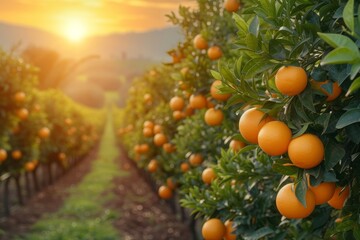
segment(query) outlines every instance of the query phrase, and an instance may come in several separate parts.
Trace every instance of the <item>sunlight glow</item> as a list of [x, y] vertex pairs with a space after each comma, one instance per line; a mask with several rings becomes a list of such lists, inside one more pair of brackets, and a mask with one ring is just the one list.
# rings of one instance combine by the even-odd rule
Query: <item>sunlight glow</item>
[[88, 30], [86, 25], [85, 22], [80, 19], [78, 19], [70, 18], [64, 26], [64, 34], [66, 38], [70, 41], [75, 43], [80, 42], [86, 37], [87, 33]]

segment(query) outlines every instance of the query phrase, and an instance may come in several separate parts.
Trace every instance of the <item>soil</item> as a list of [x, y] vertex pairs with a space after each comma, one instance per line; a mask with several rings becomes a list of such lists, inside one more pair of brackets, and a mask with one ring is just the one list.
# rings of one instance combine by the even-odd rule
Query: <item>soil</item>
[[[188, 240], [192, 239], [188, 226], [180, 220], [179, 216], [174, 213], [168, 203], [160, 199], [146, 180], [142, 177], [140, 173], [136, 168], [123, 154], [119, 159], [119, 168], [130, 173], [126, 176], [122, 176], [114, 178], [115, 187], [111, 190], [115, 196], [106, 206], [114, 211], [119, 213], [119, 218], [114, 220], [114, 225], [119, 231], [123, 239], [128, 240], [136, 239], [140, 240]], [[26, 202], [24, 206], [13, 209], [10, 217], [0, 219], [0, 240], [9, 240], [13, 239], [17, 236], [26, 236], [32, 225], [40, 219], [45, 214], [56, 212], [62, 205], [68, 194], [68, 189], [80, 182], [85, 175], [91, 170], [91, 162], [96, 158], [97, 152], [96, 148], [87, 157], [58, 180], [52, 185], [39, 192]]]

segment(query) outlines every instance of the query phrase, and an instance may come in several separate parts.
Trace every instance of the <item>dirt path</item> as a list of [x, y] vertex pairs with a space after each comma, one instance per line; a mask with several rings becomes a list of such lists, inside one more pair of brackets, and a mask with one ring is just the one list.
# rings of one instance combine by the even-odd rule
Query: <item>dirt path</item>
[[[110, 223], [123, 239], [128, 240], [134, 239], [139, 240], [191, 240], [190, 232], [186, 225], [179, 220], [172, 212], [169, 205], [162, 200], [159, 199], [157, 195], [140, 175], [134, 166], [130, 162], [120, 150], [115, 161], [118, 171], [126, 174], [118, 174], [111, 182], [107, 189], [103, 189], [104, 196], [112, 195], [102, 208], [105, 213], [108, 209], [116, 214], [117, 217], [113, 218]], [[27, 239], [28, 233], [33, 231], [32, 226], [40, 221], [46, 225], [50, 224], [47, 219], [56, 219], [58, 215], [55, 215], [63, 210], [67, 200], [71, 198], [71, 190], [79, 186], [92, 174], [102, 168], [101, 163], [102, 159], [97, 157], [105, 154], [102, 152], [117, 151], [113, 134], [107, 134], [103, 140], [108, 148], [105, 150], [94, 150], [87, 158], [74, 168], [69, 171], [66, 175], [54, 184], [38, 194], [28, 201], [25, 206], [17, 209], [13, 212], [12, 216], [0, 222], [0, 240], [23, 239]], [[57, 226], [55, 223], [55, 227], [49, 225], [49, 229], [44, 231], [56, 231]], [[91, 239], [105, 239], [102, 237], [95, 237]], [[105, 238], [117, 240], [117, 237]], [[89, 201], [97, 201], [95, 197]], [[40, 232], [40, 237], [46, 237]], [[80, 236], [78, 239], [88, 239]], [[68, 229], [62, 229], [63, 233]], [[109, 148], [110, 145], [114, 146]]]

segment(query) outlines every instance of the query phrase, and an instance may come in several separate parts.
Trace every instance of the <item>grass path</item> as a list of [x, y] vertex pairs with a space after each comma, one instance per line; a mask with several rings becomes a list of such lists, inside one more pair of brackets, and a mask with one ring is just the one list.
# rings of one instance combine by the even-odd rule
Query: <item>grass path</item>
[[119, 155], [119, 151], [116, 145], [111, 114], [109, 111], [104, 133], [102, 137], [98, 154], [96, 160], [92, 162], [92, 168], [90, 173], [86, 175], [80, 183], [69, 190], [69, 196], [65, 201], [63, 207], [55, 213], [45, 216], [34, 225], [30, 233], [24, 238], [17, 238], [19, 239], [38, 240], [42, 239], [51, 240], [90, 240], [94, 239], [109, 240], [122, 239], [118, 232], [113, 226], [113, 220], [121, 216], [105, 207], [106, 203], [115, 197], [111, 191], [114, 186], [113, 179], [118, 176], [124, 176], [128, 173], [120, 170], [115, 161]]

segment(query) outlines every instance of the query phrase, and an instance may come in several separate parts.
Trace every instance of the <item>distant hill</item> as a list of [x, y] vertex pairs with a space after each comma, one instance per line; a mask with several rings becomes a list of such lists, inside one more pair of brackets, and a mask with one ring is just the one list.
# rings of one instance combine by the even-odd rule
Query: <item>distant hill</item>
[[8, 24], [0, 22], [0, 47], [7, 51], [20, 42], [20, 50], [30, 45], [39, 46], [56, 50], [64, 57], [81, 57], [93, 54], [100, 55], [105, 58], [116, 58], [120, 59], [129, 58], [131, 59], [136, 58], [150, 59], [158, 61], [165, 61], [171, 59], [166, 55], [166, 51], [175, 47], [182, 37], [178, 28], [168, 28], [139, 33], [123, 33], [92, 37], [87, 39], [84, 43], [76, 44], [72, 44], [68, 42], [63, 38], [45, 31], [29, 27]]

